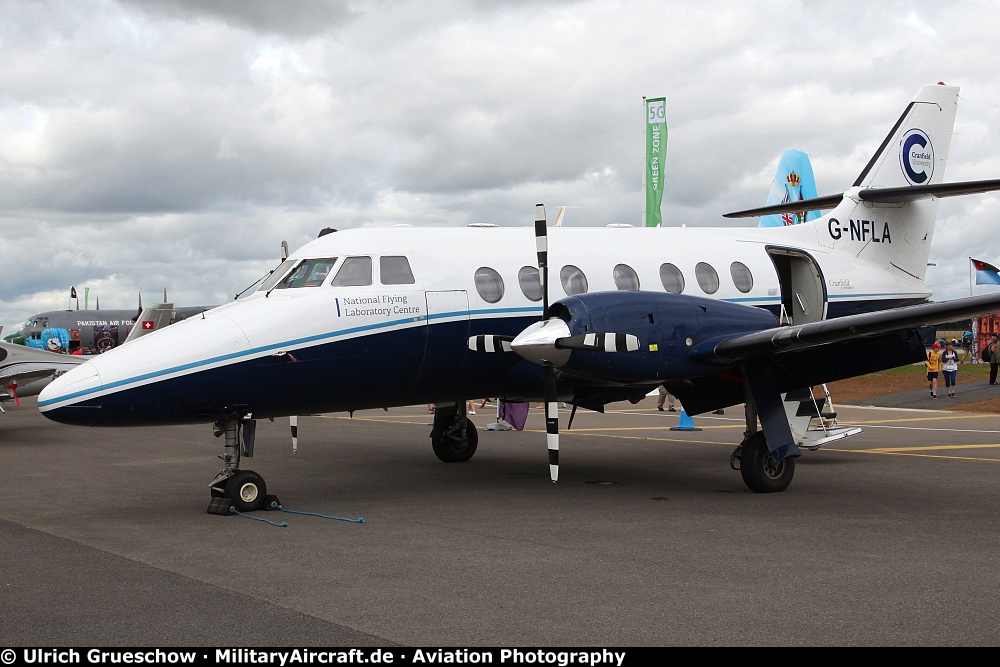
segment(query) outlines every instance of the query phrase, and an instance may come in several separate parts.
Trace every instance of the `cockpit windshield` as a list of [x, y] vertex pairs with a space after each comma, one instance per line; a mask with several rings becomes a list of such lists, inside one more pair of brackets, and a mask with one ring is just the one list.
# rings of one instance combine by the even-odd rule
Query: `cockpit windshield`
[[[257, 291], [269, 291], [273, 289], [283, 289], [307, 287], [314, 287], [322, 285], [338, 259], [334, 258], [320, 258], [300, 260], [285, 260], [260, 287]], [[295, 268], [289, 272], [289, 268], [295, 263]]]

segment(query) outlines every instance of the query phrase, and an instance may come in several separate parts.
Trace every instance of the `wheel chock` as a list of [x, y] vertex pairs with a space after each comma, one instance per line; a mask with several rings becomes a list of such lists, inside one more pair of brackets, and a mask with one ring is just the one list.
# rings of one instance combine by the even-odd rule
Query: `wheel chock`
[[227, 516], [232, 514], [232, 502], [230, 499], [223, 497], [213, 497], [207, 510], [209, 514], [223, 515]]
[[281, 507], [281, 503], [277, 496], [269, 494], [265, 496], [265, 501], [262, 509], [266, 511], [278, 511]]
[[673, 431], [701, 431], [702, 429], [694, 426], [692, 418], [682, 409], [680, 413], [680, 417], [678, 425], [669, 429]]

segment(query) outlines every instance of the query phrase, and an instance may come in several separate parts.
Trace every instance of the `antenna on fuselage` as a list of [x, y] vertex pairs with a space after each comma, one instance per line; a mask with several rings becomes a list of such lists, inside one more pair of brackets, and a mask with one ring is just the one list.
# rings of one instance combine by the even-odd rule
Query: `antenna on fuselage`
[[281, 240], [281, 258], [283, 262], [288, 257], [289, 253], [289, 248], [288, 244], [286, 240]]

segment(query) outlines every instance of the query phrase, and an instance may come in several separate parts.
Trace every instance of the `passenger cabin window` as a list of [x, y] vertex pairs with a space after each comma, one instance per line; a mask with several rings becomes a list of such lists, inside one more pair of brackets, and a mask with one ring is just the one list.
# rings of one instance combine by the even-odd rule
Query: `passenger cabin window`
[[496, 303], [503, 297], [504, 291], [504, 286], [501, 276], [493, 269], [486, 267], [481, 267], [475, 271], [475, 285], [478, 293], [483, 300], [489, 303]]
[[659, 272], [661, 283], [667, 292], [676, 293], [682, 293], [685, 287], [685, 281], [682, 272], [674, 265], [669, 263], [665, 263], [661, 265]]
[[536, 302], [542, 300], [543, 293], [538, 269], [530, 266], [525, 266], [520, 269], [518, 275], [519, 286], [524, 296], [530, 300]]
[[372, 286], [372, 268], [373, 270], [372, 258], [368, 256], [346, 257], [344, 262], [333, 281], [332, 285], [336, 287]]
[[732, 277], [734, 284], [739, 291], [743, 293], [747, 293], [752, 289], [753, 283], [752, 275], [749, 269], [742, 262], [733, 262], [730, 268]]
[[617, 264], [613, 270], [613, 277], [617, 290], [638, 290], [640, 285], [638, 276], [632, 268], [624, 264]]
[[276, 289], [286, 289], [308, 287], [318, 287], [322, 284], [336, 262], [336, 258], [304, 259], [286, 276], [277, 283]]
[[380, 258], [380, 280], [382, 285], [391, 285], [414, 284], [415, 280], [410, 267], [408, 260], [405, 256], [384, 256]]
[[710, 265], [700, 261], [695, 268], [696, 278], [702, 290], [707, 294], [713, 294], [718, 291], [720, 284], [719, 278], [715, 269]]
[[588, 282], [584, 273], [578, 267], [571, 265], [565, 265], [560, 272], [560, 279], [565, 293], [569, 296], [588, 292]]

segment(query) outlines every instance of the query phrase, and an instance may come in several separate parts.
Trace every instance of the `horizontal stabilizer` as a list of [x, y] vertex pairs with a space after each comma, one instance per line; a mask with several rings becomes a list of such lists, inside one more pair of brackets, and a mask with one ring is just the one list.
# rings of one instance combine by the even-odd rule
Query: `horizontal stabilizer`
[[734, 218], [755, 217], [779, 213], [790, 213], [808, 210], [821, 210], [834, 208], [842, 201], [844, 193], [838, 194], [766, 206], [724, 214], [724, 218]]
[[973, 181], [885, 188], [872, 188], [861, 190], [858, 194], [863, 201], [886, 203], [897, 203], [933, 197], [947, 197], [988, 192], [1000, 189], [1000, 179]]
[[[900, 203], [933, 197], [940, 198], [1000, 190], [1000, 179], [882, 188], [867, 188], [858, 191], [858, 195], [862, 201], [884, 203]], [[826, 196], [745, 210], [724, 214], [725, 218], [755, 217], [777, 213], [797, 212], [807, 210], [835, 208], [842, 200], [845, 193]]]

